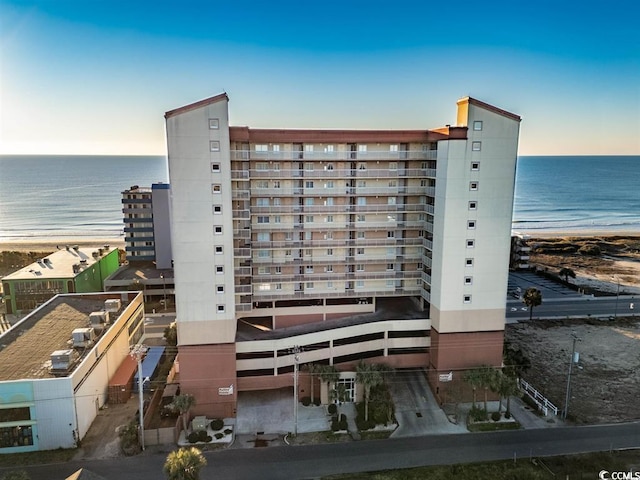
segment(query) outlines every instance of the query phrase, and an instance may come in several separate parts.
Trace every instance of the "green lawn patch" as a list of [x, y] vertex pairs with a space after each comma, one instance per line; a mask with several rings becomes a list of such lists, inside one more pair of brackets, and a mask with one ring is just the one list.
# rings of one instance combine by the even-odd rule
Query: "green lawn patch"
[[56, 450], [50, 450], [24, 453], [6, 454], [0, 455], [0, 467], [15, 467], [25, 465], [30, 465], [56, 463], [64, 463], [70, 461], [77, 452], [77, 449], [60, 449]]

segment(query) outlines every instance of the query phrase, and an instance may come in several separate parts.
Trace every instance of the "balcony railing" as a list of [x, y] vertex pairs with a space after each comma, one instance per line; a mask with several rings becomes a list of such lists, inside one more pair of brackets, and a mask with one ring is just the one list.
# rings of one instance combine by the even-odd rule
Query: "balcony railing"
[[365, 161], [386, 160], [394, 161], [417, 160], [437, 160], [437, 150], [407, 150], [394, 152], [386, 150], [361, 152], [359, 151], [335, 151], [331, 152], [309, 151], [280, 151], [276, 152], [270, 151], [266, 152], [251, 150], [231, 150], [231, 160], [256, 160], [279, 161], [294, 160], [325, 161], [329, 162], [334, 161], [341, 161], [361, 160]]

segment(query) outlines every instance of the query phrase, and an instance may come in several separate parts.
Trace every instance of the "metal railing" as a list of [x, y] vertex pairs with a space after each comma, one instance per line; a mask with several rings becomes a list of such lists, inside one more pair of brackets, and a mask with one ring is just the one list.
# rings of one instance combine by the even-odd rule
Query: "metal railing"
[[558, 408], [553, 404], [530, 384], [521, 378], [520, 381], [520, 387], [537, 405], [539, 410], [543, 412], [545, 416], [548, 414], [549, 410], [555, 415], [558, 416]]

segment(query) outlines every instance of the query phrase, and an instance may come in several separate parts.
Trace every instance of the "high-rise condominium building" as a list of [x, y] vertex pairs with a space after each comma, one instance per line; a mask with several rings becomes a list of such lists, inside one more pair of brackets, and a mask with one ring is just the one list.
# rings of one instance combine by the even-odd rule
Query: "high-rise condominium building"
[[[441, 396], [460, 378], [464, 368], [501, 362], [516, 162], [520, 117], [472, 98], [459, 99], [456, 124], [432, 130], [329, 130], [257, 129], [229, 125], [226, 93], [165, 113], [172, 201], [172, 241], [175, 273], [181, 389], [197, 397], [196, 413], [234, 416], [238, 391], [291, 387], [295, 364], [331, 364], [344, 372], [340, 380], [348, 397], [359, 396], [352, 371], [360, 359], [401, 368], [425, 368], [434, 391]], [[325, 384], [316, 380], [315, 389], [327, 397]], [[303, 396], [310, 386], [308, 378], [299, 385]]]

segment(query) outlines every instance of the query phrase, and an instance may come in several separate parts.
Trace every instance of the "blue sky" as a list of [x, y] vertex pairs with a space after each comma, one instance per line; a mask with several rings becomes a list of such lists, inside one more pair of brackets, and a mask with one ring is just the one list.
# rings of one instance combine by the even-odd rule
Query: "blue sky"
[[225, 91], [229, 94], [231, 124], [258, 127], [307, 128], [433, 128], [455, 122], [455, 101], [468, 94], [522, 116], [520, 155], [589, 154], [640, 154], [640, 43], [637, 22], [640, 6], [635, 0], [613, 2], [503, 1], [478, 2], [382, 1], [377, 0], [237, 2], [224, 1], [56, 0], [32, 1], [0, 0], [0, 153], [166, 154], [163, 112]]

